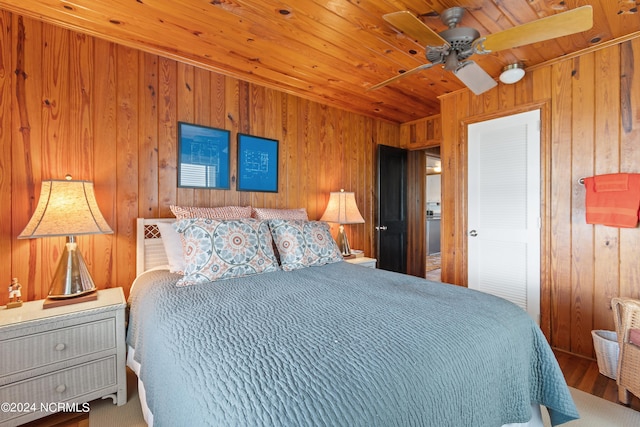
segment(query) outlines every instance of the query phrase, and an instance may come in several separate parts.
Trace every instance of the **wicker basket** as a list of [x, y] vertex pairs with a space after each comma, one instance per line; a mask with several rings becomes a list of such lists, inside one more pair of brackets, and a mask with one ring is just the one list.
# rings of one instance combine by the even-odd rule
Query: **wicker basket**
[[617, 377], [617, 368], [619, 352], [619, 346], [616, 332], [603, 330], [593, 330], [592, 334], [599, 372], [603, 375], [615, 380]]

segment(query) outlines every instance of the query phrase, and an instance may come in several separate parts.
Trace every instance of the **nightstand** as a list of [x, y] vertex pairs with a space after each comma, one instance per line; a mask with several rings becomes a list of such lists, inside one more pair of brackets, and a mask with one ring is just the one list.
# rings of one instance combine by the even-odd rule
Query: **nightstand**
[[364, 267], [371, 268], [376, 268], [376, 264], [377, 260], [372, 258], [364, 257], [357, 257], [359, 258], [355, 258], [345, 259], [344, 261]]
[[119, 405], [126, 404], [125, 329], [125, 313], [126, 301], [121, 287], [97, 291], [98, 300], [52, 308], [42, 309], [43, 300], [27, 302], [20, 308], [0, 309], [0, 402], [3, 406], [0, 411], [0, 426], [14, 426], [61, 411], [87, 412], [89, 405], [84, 403], [99, 398], [110, 398]]

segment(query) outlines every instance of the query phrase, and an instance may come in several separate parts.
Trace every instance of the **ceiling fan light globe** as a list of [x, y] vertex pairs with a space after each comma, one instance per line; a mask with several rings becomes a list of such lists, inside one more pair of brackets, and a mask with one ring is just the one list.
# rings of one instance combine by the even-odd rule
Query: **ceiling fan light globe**
[[525, 74], [525, 70], [521, 64], [511, 64], [504, 67], [503, 71], [499, 77], [500, 81], [505, 84], [512, 84], [516, 83], [522, 79]]

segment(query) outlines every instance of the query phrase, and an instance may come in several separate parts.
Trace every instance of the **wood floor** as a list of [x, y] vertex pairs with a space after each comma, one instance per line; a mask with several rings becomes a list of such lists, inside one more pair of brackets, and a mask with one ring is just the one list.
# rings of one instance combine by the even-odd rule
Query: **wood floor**
[[[599, 373], [597, 362], [593, 360], [577, 356], [561, 351], [554, 351], [562, 371], [569, 386], [613, 402], [618, 403], [618, 391], [616, 381], [609, 378]], [[630, 407], [636, 411], [640, 411], [640, 399], [631, 395]]]
[[[89, 422], [89, 415], [84, 413], [83, 414], [65, 413], [58, 413], [23, 425], [22, 427], [90, 427]], [[127, 426], [119, 426], [123, 427]]]

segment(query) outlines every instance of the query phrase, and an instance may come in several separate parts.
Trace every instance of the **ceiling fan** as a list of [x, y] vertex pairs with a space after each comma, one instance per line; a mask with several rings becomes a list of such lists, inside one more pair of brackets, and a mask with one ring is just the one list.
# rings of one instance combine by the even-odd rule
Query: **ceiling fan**
[[478, 95], [496, 86], [497, 82], [475, 62], [467, 59], [474, 54], [485, 54], [573, 34], [590, 29], [593, 24], [593, 16], [592, 7], [588, 5], [550, 16], [482, 37], [476, 29], [468, 27], [457, 27], [466, 11], [461, 7], [448, 8], [440, 15], [441, 19], [448, 28], [438, 34], [409, 11], [401, 11], [383, 15], [383, 19], [396, 28], [425, 46], [426, 57], [429, 62], [372, 86], [369, 90], [374, 90], [419, 71], [428, 69], [438, 64], [443, 64], [444, 69], [452, 72], [472, 91]]

